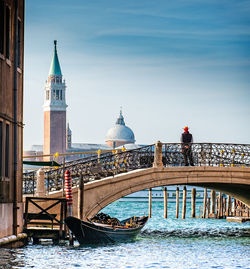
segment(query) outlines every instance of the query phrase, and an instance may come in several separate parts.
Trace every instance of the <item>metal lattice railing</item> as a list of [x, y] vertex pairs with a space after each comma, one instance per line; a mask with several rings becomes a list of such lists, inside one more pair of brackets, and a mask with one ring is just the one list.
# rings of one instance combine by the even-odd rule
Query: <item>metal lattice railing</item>
[[[93, 156], [86, 158], [68, 162], [62, 167], [44, 170], [45, 174], [45, 182], [48, 193], [49, 192], [63, 189], [64, 179], [64, 172], [68, 169], [71, 173], [73, 186], [78, 186], [81, 178], [82, 178], [84, 182], [88, 182], [138, 169], [152, 167], [154, 160], [155, 145], [150, 145], [137, 149], [116, 153], [109, 152], [103, 154], [99, 157]], [[237, 167], [250, 167], [250, 145], [236, 144], [192, 143], [191, 147], [191, 151], [195, 167], [196, 166], [214, 166]], [[162, 146], [162, 159], [164, 166], [185, 166], [181, 143], [164, 143]], [[36, 187], [36, 172], [28, 172], [23, 174], [23, 192], [26, 194], [34, 194]]]
[[[195, 166], [223, 166], [230, 167], [228, 166], [246, 167], [250, 167], [250, 145], [238, 144], [229, 144], [207, 143], [193, 143], [191, 146], [191, 152]], [[163, 146], [163, 161], [164, 165], [171, 166], [184, 166], [184, 159], [182, 151], [182, 143], [164, 143]]]
[[[76, 186], [79, 184], [80, 178], [83, 178], [84, 182], [87, 182], [100, 179], [105, 177], [112, 176], [137, 169], [146, 168], [152, 167], [154, 158], [154, 145], [151, 145], [128, 151], [121, 152], [117, 153], [105, 153], [98, 157], [91, 157], [70, 162], [66, 163], [64, 167], [53, 169], [44, 170], [45, 174], [45, 181], [46, 187], [48, 192], [59, 190], [63, 188], [63, 181], [64, 173], [67, 169], [71, 172], [72, 182], [72, 186]], [[36, 187], [36, 172], [28, 172], [23, 174], [23, 192], [26, 194], [33, 194]]]

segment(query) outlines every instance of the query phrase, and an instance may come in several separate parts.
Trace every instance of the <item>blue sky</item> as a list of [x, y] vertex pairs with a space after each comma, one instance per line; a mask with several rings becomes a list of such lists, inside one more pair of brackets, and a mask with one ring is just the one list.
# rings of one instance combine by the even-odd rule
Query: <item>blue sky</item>
[[31, 144], [43, 144], [43, 107], [44, 89], [53, 52], [53, 40], [58, 39], [58, 54], [62, 71], [67, 87], [67, 118], [73, 133], [73, 142], [104, 143], [106, 131], [114, 125], [122, 105], [126, 125], [134, 131], [137, 144], [151, 144], [158, 140], [165, 142], [179, 142], [180, 135], [184, 126], [188, 124], [196, 142], [217, 142], [250, 143], [250, 1], [228, 0], [183, 0], [169, 1], [145, 0], [141, 1], [103, 0], [95, 1], [91, 0], [51, 1], [26, 0], [25, 42], [24, 117], [24, 148], [28, 149]]

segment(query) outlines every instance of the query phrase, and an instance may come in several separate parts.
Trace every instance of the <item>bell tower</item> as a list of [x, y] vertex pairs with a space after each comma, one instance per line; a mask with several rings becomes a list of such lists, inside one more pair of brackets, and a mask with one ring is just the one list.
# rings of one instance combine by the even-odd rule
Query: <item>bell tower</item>
[[66, 110], [67, 106], [65, 98], [65, 93], [66, 89], [65, 80], [62, 80], [62, 74], [58, 58], [57, 51], [57, 42], [55, 39], [54, 44], [54, 52], [49, 72], [48, 79], [46, 82], [45, 91], [45, 95], [43, 108], [44, 112], [44, 138], [43, 153], [46, 154], [65, 153], [66, 149]]

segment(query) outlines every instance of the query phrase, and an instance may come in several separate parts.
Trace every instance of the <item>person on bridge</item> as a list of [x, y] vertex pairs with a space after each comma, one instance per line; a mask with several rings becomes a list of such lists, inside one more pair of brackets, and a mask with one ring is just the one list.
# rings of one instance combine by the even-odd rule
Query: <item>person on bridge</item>
[[[192, 134], [187, 130], [189, 130], [188, 126], [185, 126], [184, 129], [184, 133], [182, 133], [181, 138], [182, 148], [182, 152], [184, 156], [185, 166], [188, 166], [190, 164], [192, 166], [194, 166], [192, 154], [191, 147], [192, 142], [193, 144], [193, 139]], [[189, 159], [189, 164], [188, 162]]]

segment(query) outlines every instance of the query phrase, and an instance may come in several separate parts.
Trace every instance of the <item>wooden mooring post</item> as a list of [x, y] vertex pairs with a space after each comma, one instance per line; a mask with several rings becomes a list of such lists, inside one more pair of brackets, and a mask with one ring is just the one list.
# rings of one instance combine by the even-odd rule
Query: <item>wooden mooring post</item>
[[183, 189], [183, 196], [182, 211], [182, 219], [185, 219], [186, 213], [186, 201], [187, 193], [186, 186], [184, 186]]
[[177, 187], [176, 190], [176, 218], [180, 217], [179, 216], [179, 187]]
[[206, 218], [206, 214], [207, 202], [207, 188], [204, 188], [203, 204], [203, 213], [202, 217], [205, 218]]
[[223, 206], [223, 201], [222, 203], [223, 199], [222, 194], [223, 193], [219, 192], [218, 203], [218, 218], [222, 218]]
[[78, 217], [81, 219], [83, 219], [83, 214], [84, 198], [84, 185], [83, 176], [81, 172], [80, 181], [78, 192]]
[[151, 218], [152, 216], [152, 190], [150, 187], [149, 192], [149, 212], [148, 217]]
[[230, 195], [228, 195], [227, 199], [227, 203], [226, 216], [231, 216], [232, 212], [232, 199]]
[[196, 188], [192, 188], [191, 199], [191, 217], [194, 218], [195, 218], [196, 214]]
[[168, 188], [164, 187], [164, 192], [163, 190], [164, 194], [164, 218], [167, 218], [167, 189]]
[[215, 217], [215, 212], [216, 198], [216, 194], [215, 190], [211, 190], [211, 211], [212, 217]]

